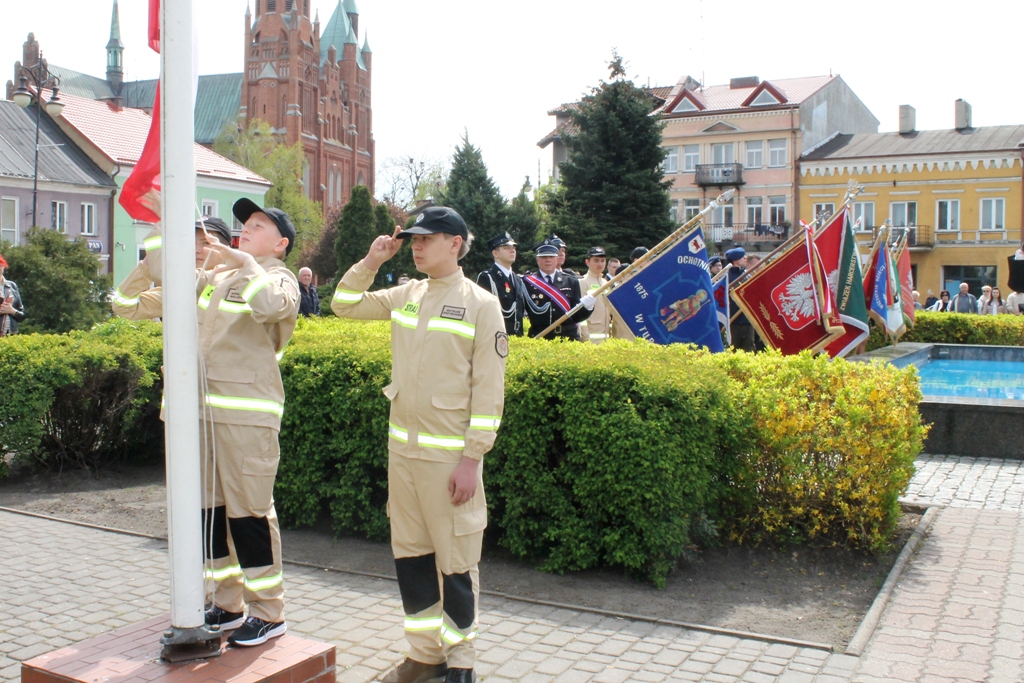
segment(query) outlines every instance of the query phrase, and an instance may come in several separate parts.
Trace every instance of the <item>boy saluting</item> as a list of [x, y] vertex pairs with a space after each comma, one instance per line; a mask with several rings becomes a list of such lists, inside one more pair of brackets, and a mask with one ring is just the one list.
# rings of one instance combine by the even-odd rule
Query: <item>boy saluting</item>
[[[460, 214], [447, 207], [430, 207], [420, 214], [411, 228], [376, 238], [365, 258], [344, 274], [331, 305], [338, 317], [392, 320], [392, 383], [383, 390], [390, 401], [388, 507], [395, 564], [405, 615], [405, 633], [411, 649], [408, 658], [385, 676], [384, 683], [423, 683], [442, 679], [449, 683], [473, 683], [479, 585], [477, 568], [487, 515], [482, 478], [482, 458], [493, 446], [503, 407], [505, 358], [508, 353], [508, 337], [497, 298], [464, 276], [457, 262], [468, 253], [472, 239]], [[366, 292], [380, 266], [396, 253], [404, 239], [409, 239], [416, 268], [429, 277], [379, 292]]]
[[[227, 639], [233, 645], [253, 647], [287, 631], [283, 613], [283, 581], [280, 534], [273, 501], [273, 488], [279, 460], [278, 434], [284, 407], [284, 391], [276, 355], [283, 350], [294, 330], [300, 298], [297, 279], [282, 262], [294, 243], [295, 230], [287, 214], [275, 208], [262, 208], [246, 198], [234, 203], [233, 214], [243, 225], [238, 250], [205, 236], [197, 225], [197, 262], [196, 281], [199, 345], [204, 375], [201, 379], [203, 427], [203, 497], [204, 552], [207, 556], [207, 578], [213, 581], [211, 604], [206, 613], [206, 623], [236, 630]], [[161, 289], [148, 289], [151, 278], [160, 284], [160, 238], [158, 232], [146, 240], [147, 257], [125, 280], [114, 295], [113, 312], [128, 319], [162, 316]]]

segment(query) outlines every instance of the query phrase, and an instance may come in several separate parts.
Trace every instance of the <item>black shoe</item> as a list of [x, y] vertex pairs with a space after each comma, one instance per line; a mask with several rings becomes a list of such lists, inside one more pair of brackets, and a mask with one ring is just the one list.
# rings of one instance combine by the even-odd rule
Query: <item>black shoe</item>
[[270, 639], [283, 635], [287, 629], [286, 622], [268, 622], [256, 617], [249, 617], [242, 626], [229, 636], [228, 644], [239, 646], [255, 646], [263, 643]]
[[215, 625], [219, 626], [221, 631], [231, 630], [236, 629], [244, 623], [245, 619], [244, 612], [229, 612], [215, 605], [205, 611], [205, 623], [208, 625]]
[[384, 677], [383, 683], [430, 683], [444, 680], [447, 669], [446, 663], [434, 664], [426, 664], [407, 658]]
[[476, 678], [473, 669], [457, 668], [448, 668], [445, 680], [445, 683], [476, 683]]

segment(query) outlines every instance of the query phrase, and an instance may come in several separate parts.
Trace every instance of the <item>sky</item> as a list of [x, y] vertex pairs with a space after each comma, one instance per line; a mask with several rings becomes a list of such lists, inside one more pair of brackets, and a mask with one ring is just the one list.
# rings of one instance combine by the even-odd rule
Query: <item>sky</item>
[[[420, 161], [449, 160], [464, 134], [481, 150], [492, 177], [506, 197], [517, 194], [525, 178], [546, 180], [551, 172], [551, 150], [536, 145], [555, 125], [547, 110], [575, 100], [605, 79], [613, 48], [626, 60], [628, 74], [637, 84], [669, 86], [688, 74], [707, 85], [726, 84], [733, 77], [756, 76], [764, 80], [838, 73], [880, 121], [880, 131], [897, 130], [899, 104], [915, 106], [918, 130], [953, 127], [954, 100], [962, 97], [972, 105], [974, 126], [1024, 124], [1024, 89], [1020, 85], [1020, 50], [1017, 29], [1024, 19], [1024, 3], [1019, 0], [975, 0], [963, 8], [920, 0], [865, 0], [843, 3], [808, 0], [714, 2], [702, 0], [519, 0], [513, 3], [484, 0], [359, 0], [361, 44], [365, 32], [372, 50], [372, 106], [378, 171], [388, 157], [412, 157]], [[36, 0], [5, 3], [0, 30], [0, 74], [10, 80], [28, 31], [34, 31], [48, 62], [103, 77], [112, 0]], [[242, 72], [245, 0], [208, 0], [196, 4], [200, 74]], [[155, 78], [159, 60], [145, 45], [147, 0], [120, 0], [120, 17], [126, 80]], [[311, 0], [325, 26], [338, 1]]]

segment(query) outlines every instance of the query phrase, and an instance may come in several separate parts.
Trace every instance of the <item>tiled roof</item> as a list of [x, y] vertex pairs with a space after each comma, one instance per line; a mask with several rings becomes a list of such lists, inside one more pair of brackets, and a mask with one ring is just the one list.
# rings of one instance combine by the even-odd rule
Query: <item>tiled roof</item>
[[[108, 103], [72, 96], [64, 98], [65, 106], [62, 116], [67, 122], [89, 140], [105, 155], [117, 164], [128, 165], [136, 164], [142, 151], [150, 127], [151, 117], [141, 110], [129, 108], [113, 109]], [[228, 159], [198, 144], [194, 144], [196, 171], [198, 175], [269, 185], [269, 181]]]
[[800, 158], [805, 161], [880, 157], [949, 154], [1018, 150], [1024, 143], [1024, 125], [1007, 125], [965, 129], [961, 130], [951, 129], [920, 131], [904, 134], [896, 132], [849, 134], [839, 134]]
[[[116, 183], [95, 164], [60, 128], [49, 116], [42, 114], [39, 120], [39, 152], [38, 177], [41, 182], [56, 182], [87, 186], [116, 187]], [[33, 178], [36, 122], [35, 107], [23, 109], [12, 101], [0, 100], [0, 177]]]
[[[758, 89], [768, 83], [786, 97], [785, 105], [798, 105], [839, 76], [835, 76], [819, 76], [783, 79], [775, 79], [761, 83], [757, 86], [738, 88], [731, 88], [729, 84], [709, 86], [701, 89], [697, 92], [707, 109], [700, 113], [757, 107], [743, 107], [743, 103]], [[662, 97], [667, 100], [665, 110], [671, 104], [667, 94]], [[666, 116], [680, 116], [666, 111], [661, 111]]]

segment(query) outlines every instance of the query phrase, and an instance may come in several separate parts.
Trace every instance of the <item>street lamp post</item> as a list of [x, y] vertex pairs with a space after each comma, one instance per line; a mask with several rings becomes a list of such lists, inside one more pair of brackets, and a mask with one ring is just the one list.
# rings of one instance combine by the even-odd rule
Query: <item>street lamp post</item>
[[59, 78], [55, 75], [50, 75], [40, 53], [38, 64], [31, 67], [22, 67], [19, 87], [13, 94], [12, 98], [19, 107], [26, 108], [33, 102], [33, 93], [28, 87], [28, 82], [30, 78], [35, 89], [35, 97], [37, 106], [36, 113], [35, 148], [33, 174], [32, 218], [32, 227], [37, 227], [37, 209], [40, 120], [42, 107], [41, 98], [43, 89], [52, 88], [52, 95], [45, 105], [48, 113], [55, 118], [61, 114], [63, 107], [58, 95]]

